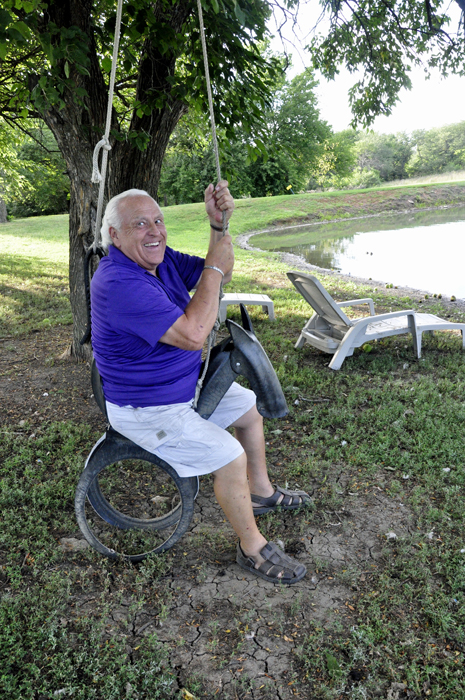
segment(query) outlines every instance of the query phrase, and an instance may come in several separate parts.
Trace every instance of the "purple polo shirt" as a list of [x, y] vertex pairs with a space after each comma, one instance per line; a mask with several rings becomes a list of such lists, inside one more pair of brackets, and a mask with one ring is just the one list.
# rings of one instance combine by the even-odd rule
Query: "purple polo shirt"
[[126, 256], [114, 246], [110, 246], [108, 255], [102, 259], [91, 283], [92, 341], [95, 360], [102, 379], [105, 398], [112, 403], [123, 406], [143, 407], [185, 402], [193, 399], [201, 362], [201, 351], [188, 351], [158, 341], [183, 313], [190, 300], [189, 291], [198, 281], [203, 269], [204, 259], [183, 254], [166, 247], [164, 259], [157, 269], [157, 276], [152, 275]]

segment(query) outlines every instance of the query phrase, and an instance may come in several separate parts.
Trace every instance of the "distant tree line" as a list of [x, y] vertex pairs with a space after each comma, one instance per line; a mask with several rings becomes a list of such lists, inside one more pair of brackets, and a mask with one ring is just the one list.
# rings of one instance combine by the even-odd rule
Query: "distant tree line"
[[386, 182], [423, 176], [465, 170], [465, 121], [429, 130], [417, 130], [411, 133], [381, 134], [370, 132], [347, 130], [336, 134], [333, 138], [340, 143], [341, 148], [346, 147], [353, 159], [350, 173], [345, 175], [339, 171], [336, 162], [332, 170], [318, 183], [322, 186], [340, 189], [347, 188], [374, 187]]
[[[320, 118], [315, 91], [317, 84], [310, 69], [290, 81], [282, 80], [276, 91], [273, 106], [266, 110], [267, 134], [261, 153], [257, 156], [252, 134], [243, 134], [241, 139], [229, 140], [222, 150], [222, 172], [229, 179], [234, 197], [260, 197], [322, 189], [349, 189], [373, 187], [396, 180], [455, 171], [465, 170], [465, 121], [429, 130], [418, 130], [411, 133], [385, 134], [349, 129], [336, 133]], [[65, 165], [52, 134], [44, 125], [39, 123], [26, 134], [0, 120], [0, 199], [6, 202], [9, 216], [20, 217], [67, 212], [69, 199], [69, 183]], [[215, 164], [206, 120], [196, 114], [187, 114], [174, 131], [164, 159], [159, 188], [160, 204], [169, 205], [202, 201], [205, 186], [216, 178]]]
[[[304, 120], [302, 116], [302, 87], [304, 83], [303, 79], [283, 85], [276, 103], [276, 109], [267, 115], [270, 127], [266, 153], [255, 160], [248, 158], [245, 141], [231, 141], [223, 165], [224, 173], [230, 181], [233, 194], [237, 197], [259, 197], [321, 189], [352, 189], [374, 187], [391, 181], [456, 171], [465, 170], [465, 121], [429, 130], [418, 130], [411, 133], [385, 134], [349, 129], [333, 134], [327, 124], [320, 119], [315, 102], [307, 102]], [[160, 193], [165, 205], [202, 201], [204, 184], [215, 179], [214, 160], [210, 142], [204, 139], [201, 144], [191, 137], [192, 132], [181, 132], [182, 126], [175, 132], [168, 148], [161, 174]]]

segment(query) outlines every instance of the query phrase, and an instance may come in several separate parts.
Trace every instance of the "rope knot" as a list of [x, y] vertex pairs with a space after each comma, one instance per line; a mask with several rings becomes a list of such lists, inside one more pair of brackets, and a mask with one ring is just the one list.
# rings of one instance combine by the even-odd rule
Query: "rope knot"
[[93, 156], [93, 168], [92, 175], [91, 179], [92, 183], [99, 183], [103, 180], [99, 170], [98, 160], [100, 151], [102, 148], [106, 151], [111, 150], [111, 146], [107, 137], [103, 136], [101, 140], [97, 143], [94, 149]]

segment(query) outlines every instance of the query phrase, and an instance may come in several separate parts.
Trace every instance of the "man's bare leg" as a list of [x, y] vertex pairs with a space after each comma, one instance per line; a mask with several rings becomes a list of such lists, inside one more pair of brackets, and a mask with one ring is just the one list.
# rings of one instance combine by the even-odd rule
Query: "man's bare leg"
[[266, 464], [265, 445], [263, 429], [263, 419], [254, 406], [245, 414], [238, 419], [232, 426], [235, 430], [236, 437], [244, 449], [247, 456], [247, 473], [249, 481], [250, 492], [258, 496], [269, 497], [274, 493], [274, 489], [269, 479]]
[[[240, 540], [240, 545], [243, 555], [253, 559], [255, 568], [257, 569], [266, 561], [261, 553], [268, 541], [259, 531], [256, 524], [251, 501], [247, 475], [247, 457], [243, 452], [238, 458], [213, 473], [215, 495], [226, 516]], [[281, 553], [280, 564], [273, 564], [270, 558], [270, 551], [266, 552], [267, 565], [262, 573], [264, 577], [269, 576], [271, 571], [275, 571], [268, 580], [281, 579], [289, 568], [293, 571], [300, 571], [298, 581], [305, 573], [305, 569], [295, 561]], [[242, 568], [249, 568], [248, 564]], [[276, 566], [280, 567], [276, 573]]]
[[[269, 498], [274, 494], [275, 490], [269, 479], [266, 462], [264, 432], [263, 431], [263, 419], [254, 406], [231, 426], [235, 428], [236, 437], [241, 444], [247, 456], [247, 471], [249, 482], [250, 493], [260, 497]], [[279, 505], [285, 496], [281, 495], [276, 504]]]
[[254, 516], [252, 506], [247, 478], [247, 458], [243, 452], [238, 458], [213, 473], [215, 495], [224, 513], [240, 540], [240, 544], [243, 551], [247, 556], [258, 557], [261, 550], [268, 541], [258, 530]]

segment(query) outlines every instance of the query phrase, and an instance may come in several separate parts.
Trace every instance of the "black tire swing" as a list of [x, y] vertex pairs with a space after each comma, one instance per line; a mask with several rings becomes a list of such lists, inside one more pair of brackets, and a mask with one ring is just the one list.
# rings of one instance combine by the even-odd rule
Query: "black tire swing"
[[[147, 556], [165, 551], [173, 546], [188, 530], [194, 511], [194, 503], [199, 487], [198, 477], [181, 478], [168, 463], [137, 445], [114, 430], [108, 425], [107, 430], [92, 448], [76, 488], [75, 501], [76, 518], [81, 531], [88, 542], [95, 550], [111, 559], [123, 559], [135, 563], [144, 560]], [[225, 320], [230, 336], [212, 348], [219, 322], [210, 335], [207, 356], [200, 374], [194, 409], [205, 419], [211, 415], [226, 392], [239, 375], [246, 377], [257, 398], [257, 410], [266, 418], [282, 418], [288, 413], [287, 405], [277, 376], [268, 357], [256, 337], [246, 309], [241, 305], [242, 326], [230, 320]], [[99, 146], [105, 148], [102, 161], [102, 176], [97, 172], [96, 180], [101, 182], [97, 215], [94, 247], [90, 248], [86, 256], [84, 273], [88, 314], [88, 325], [81, 343], [89, 342], [91, 327], [90, 302], [90, 270], [93, 256], [102, 257], [105, 253], [97, 245], [103, 204], [103, 191], [111, 116], [111, 106], [121, 18], [122, 0], [118, 0], [118, 6], [107, 118], [107, 134], [99, 143], [94, 154], [94, 175]], [[198, 0], [198, 8], [213, 137], [219, 181], [221, 177], [220, 172], [201, 5]], [[94, 360], [91, 375], [94, 397], [103, 414], [107, 417], [101, 379]]]
[[[76, 489], [75, 498], [75, 512], [79, 528], [90, 545], [100, 553], [111, 559], [123, 559], [136, 563], [144, 560], [147, 556], [165, 551], [174, 545], [186, 532], [191, 522], [194, 510], [194, 502], [198, 492], [199, 482], [197, 477], [181, 478], [169, 464], [157, 456], [148, 452], [107, 425], [106, 431], [93, 447], [88, 457]], [[101, 379], [94, 361], [92, 365], [91, 380], [94, 397], [102, 413], [107, 417]]]

